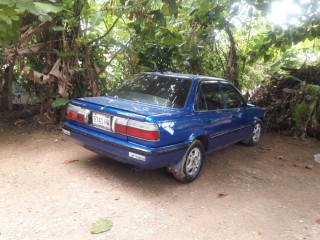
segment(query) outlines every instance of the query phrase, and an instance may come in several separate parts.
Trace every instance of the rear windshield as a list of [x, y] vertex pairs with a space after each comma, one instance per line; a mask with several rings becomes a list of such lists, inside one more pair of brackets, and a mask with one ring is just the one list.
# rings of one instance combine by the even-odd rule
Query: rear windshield
[[138, 75], [130, 81], [126, 83], [116, 91], [110, 93], [109, 96], [116, 98], [126, 99], [134, 101], [162, 106], [174, 108], [180, 108], [184, 107], [191, 85], [191, 79], [186, 79], [166, 76], [144, 75]]

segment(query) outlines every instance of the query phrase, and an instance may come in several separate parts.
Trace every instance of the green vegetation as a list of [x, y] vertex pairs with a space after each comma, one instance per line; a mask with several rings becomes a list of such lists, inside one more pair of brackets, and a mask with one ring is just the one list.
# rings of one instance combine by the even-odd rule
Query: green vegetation
[[82, 96], [97, 96], [109, 92], [130, 76], [142, 71], [169, 71], [208, 75], [227, 78], [244, 91], [250, 91], [262, 84], [266, 84], [272, 75], [282, 67], [298, 67], [308, 65], [319, 65], [320, 31], [319, 4], [316, 0], [301, 5], [301, 12], [295, 16], [296, 23], [279, 25], [269, 22], [267, 16], [274, 1], [259, 1], [245, 0], [241, 1], [187, 0], [183, 1], [175, 0], [47, 0], [39, 1], [21, 0], [3, 0], [0, 4], [0, 50], [2, 54], [0, 60], [0, 108], [12, 110], [12, 84], [17, 81], [26, 88], [30, 95], [35, 96], [40, 100], [42, 111], [47, 113], [53, 119], [56, 111], [61, 111], [67, 99]]
[[304, 117], [305, 119], [306, 117], [308, 112], [307, 109], [307, 105], [305, 100], [304, 99], [301, 103], [297, 104], [294, 112], [293, 119], [296, 124], [300, 124], [303, 120], [305, 121]]
[[111, 220], [107, 219], [101, 219], [99, 220], [92, 225], [91, 233], [93, 234], [97, 234], [102, 233], [108, 231], [112, 228], [113, 224], [113, 222]]

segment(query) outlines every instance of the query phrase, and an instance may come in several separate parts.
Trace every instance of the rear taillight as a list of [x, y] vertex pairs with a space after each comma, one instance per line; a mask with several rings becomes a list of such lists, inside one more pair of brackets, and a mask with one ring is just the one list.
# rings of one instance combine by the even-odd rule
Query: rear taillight
[[159, 140], [159, 131], [158, 127], [155, 123], [143, 122], [124, 118], [116, 117], [114, 117], [113, 124], [113, 131], [119, 133], [138, 138], [150, 141], [154, 141]]
[[90, 112], [90, 110], [86, 109], [76, 106], [69, 104], [67, 108], [67, 118], [75, 120], [80, 122], [87, 123], [88, 123]]
[[113, 131], [119, 133], [123, 134], [127, 134], [127, 127], [128, 119], [118, 117], [114, 117], [113, 124]]

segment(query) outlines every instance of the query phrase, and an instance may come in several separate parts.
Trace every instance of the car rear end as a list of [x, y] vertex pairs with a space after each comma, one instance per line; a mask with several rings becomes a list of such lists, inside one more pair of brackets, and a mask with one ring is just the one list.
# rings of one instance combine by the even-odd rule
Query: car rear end
[[[170, 125], [179, 119], [179, 114], [182, 108], [178, 108], [162, 106], [168, 103], [157, 97], [156, 102], [162, 104], [158, 104], [149, 103], [153, 98], [143, 95], [144, 99], [148, 103], [119, 98], [117, 95], [115, 96], [84, 98], [71, 100], [67, 109], [67, 121], [63, 126], [63, 132], [72, 138], [80, 145], [92, 151], [102, 155], [122, 162], [132, 164], [147, 169], [153, 169], [167, 166], [177, 162], [183, 157], [187, 147], [187, 143], [184, 138], [183, 134], [178, 131], [174, 132], [169, 132]], [[133, 99], [137, 98], [136, 94]]]

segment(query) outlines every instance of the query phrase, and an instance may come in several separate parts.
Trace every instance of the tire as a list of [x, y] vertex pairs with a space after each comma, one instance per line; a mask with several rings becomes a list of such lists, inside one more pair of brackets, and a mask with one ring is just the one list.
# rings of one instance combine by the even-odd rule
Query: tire
[[204, 150], [203, 146], [201, 142], [197, 140], [195, 140], [190, 146], [187, 151], [184, 157], [179, 163], [179, 168], [181, 169], [181, 173], [173, 173], [174, 177], [180, 181], [187, 183], [194, 181], [198, 176], [202, 168], [204, 159]]
[[250, 146], [254, 146], [258, 144], [260, 142], [262, 133], [262, 123], [261, 121], [257, 121], [255, 124], [252, 132], [248, 138], [242, 141], [245, 144]]

